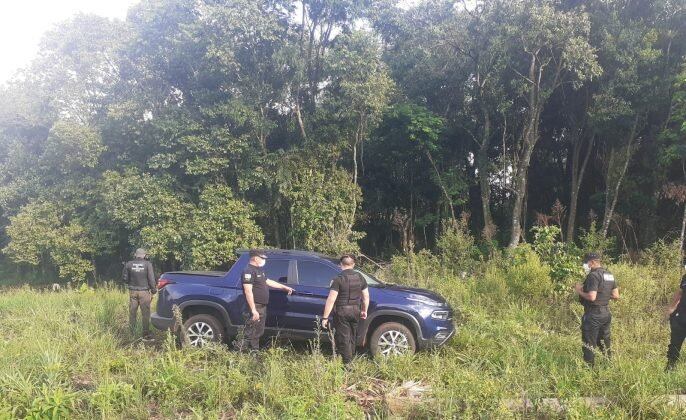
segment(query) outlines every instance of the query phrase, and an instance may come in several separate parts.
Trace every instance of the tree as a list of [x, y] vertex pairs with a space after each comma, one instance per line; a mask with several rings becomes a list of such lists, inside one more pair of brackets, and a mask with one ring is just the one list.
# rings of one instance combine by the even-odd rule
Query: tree
[[296, 159], [285, 163], [283, 169], [286, 173], [281, 176], [288, 181], [280, 185], [280, 192], [287, 201], [290, 215], [292, 247], [334, 254], [359, 250], [357, 242], [363, 235], [353, 230], [357, 207], [361, 201], [361, 189], [351, 181], [349, 175], [346, 171], [336, 167], [319, 169], [312, 163]]
[[92, 260], [96, 250], [94, 243], [87, 230], [77, 222], [68, 220], [67, 216], [59, 206], [49, 203], [39, 203], [33, 202], [23, 207], [17, 215], [11, 217], [7, 232], [10, 242], [2, 251], [15, 262], [42, 267], [44, 272], [46, 264], [53, 263], [59, 270], [59, 278], [80, 282], [85, 280], [88, 273], [94, 273], [94, 267]]
[[590, 21], [586, 13], [575, 10], [565, 11], [557, 10], [553, 2], [541, 1], [518, 1], [512, 3], [510, 11], [512, 19], [506, 27], [503, 42], [507, 43], [508, 55], [502, 56], [509, 61], [508, 68], [517, 75], [513, 82], [516, 105], [523, 106], [522, 123], [514, 150], [513, 169], [513, 187], [514, 203], [512, 212], [509, 248], [515, 247], [520, 239], [525, 196], [527, 189], [527, 175], [533, 151], [540, 137], [540, 122], [541, 114], [550, 96], [561, 86], [568, 83], [578, 86], [585, 81], [601, 74], [601, 69], [597, 62], [595, 51], [589, 43]]
[[234, 252], [240, 248], [254, 248], [262, 245], [264, 240], [261, 230], [256, 224], [253, 218], [254, 214], [253, 206], [249, 203], [235, 198], [230, 188], [224, 185], [209, 185], [201, 192], [199, 205], [193, 212], [191, 225], [187, 227], [191, 252], [189, 267], [202, 269], [215, 268], [224, 266], [235, 259]]

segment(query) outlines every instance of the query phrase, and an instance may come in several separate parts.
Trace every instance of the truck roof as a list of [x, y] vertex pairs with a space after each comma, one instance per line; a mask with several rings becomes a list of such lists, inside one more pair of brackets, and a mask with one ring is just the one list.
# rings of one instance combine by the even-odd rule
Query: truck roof
[[[311, 251], [299, 250], [275, 249], [269, 248], [257, 248], [253, 250], [261, 251], [268, 255], [296, 256], [297, 257], [311, 257], [325, 259], [330, 261], [333, 260], [337, 260], [337, 258], [324, 254], [316, 252]], [[235, 252], [240, 255], [247, 253], [254, 249], [240, 249]]]

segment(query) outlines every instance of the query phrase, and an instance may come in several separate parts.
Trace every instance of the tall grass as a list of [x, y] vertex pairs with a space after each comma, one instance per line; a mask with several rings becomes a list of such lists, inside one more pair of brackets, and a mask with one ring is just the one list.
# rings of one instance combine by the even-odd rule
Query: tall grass
[[[153, 342], [142, 342], [128, 333], [125, 292], [112, 288], [71, 290], [55, 293], [33, 290], [27, 287], [7, 290], [0, 294], [0, 418], [280, 418], [363, 418], [366, 414], [383, 418], [398, 416], [419, 417], [502, 418], [545, 416], [545, 410], [520, 412], [508, 402], [526, 397], [536, 403], [545, 398], [560, 398], [566, 406], [565, 417], [602, 417], [683, 418], [685, 411], [656, 397], [686, 392], [686, 367], [664, 374], [668, 327], [662, 318], [662, 308], [678, 283], [679, 272], [660, 269], [650, 260], [643, 265], [616, 264], [609, 267], [620, 283], [622, 299], [613, 305], [614, 359], [599, 358], [596, 369], [588, 369], [581, 359], [579, 323], [582, 308], [570, 294], [560, 294], [545, 265], [533, 254], [483, 263], [469, 275], [442, 269], [436, 257], [427, 254], [398, 258], [382, 275], [397, 282], [433, 288], [459, 309], [459, 330], [449, 344], [439, 350], [386, 360], [372, 360], [362, 356], [347, 370], [318, 345], [292, 347], [282, 343], [257, 356], [236, 353], [222, 345], [199, 349], [178, 349], [174, 338], [158, 331]], [[373, 389], [380, 382], [390, 388], [411, 380], [430, 385], [430, 390], [419, 402], [400, 408], [381, 397], [364, 404], [351, 396]], [[604, 397], [611, 403], [597, 407], [587, 407], [578, 397]]]

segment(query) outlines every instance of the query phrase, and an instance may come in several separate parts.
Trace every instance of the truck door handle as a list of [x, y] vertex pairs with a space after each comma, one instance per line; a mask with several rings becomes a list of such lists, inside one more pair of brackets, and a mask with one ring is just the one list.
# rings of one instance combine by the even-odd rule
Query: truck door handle
[[314, 296], [314, 293], [308, 292], [295, 292], [298, 294], [305, 296]]

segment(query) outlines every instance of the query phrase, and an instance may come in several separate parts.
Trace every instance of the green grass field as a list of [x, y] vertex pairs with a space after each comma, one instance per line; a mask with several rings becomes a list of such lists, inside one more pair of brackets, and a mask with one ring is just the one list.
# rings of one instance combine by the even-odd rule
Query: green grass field
[[[0, 294], [0, 418], [324, 418], [403, 417], [518, 418], [525, 417], [684, 418], [686, 410], [663, 401], [658, 396], [684, 393], [686, 386], [686, 366], [666, 375], [663, 371], [669, 330], [661, 311], [678, 282], [679, 273], [655, 266], [610, 265], [621, 286], [622, 299], [613, 306], [614, 357], [611, 361], [600, 358], [596, 370], [588, 369], [581, 360], [579, 321], [582, 309], [570, 295], [556, 293], [544, 266], [534, 258], [514, 264], [501, 261], [485, 264], [477, 274], [464, 280], [449, 273], [437, 274], [429, 262], [406, 264], [399, 260], [383, 276], [437, 290], [461, 311], [459, 331], [447, 346], [436, 351], [388, 360], [371, 360], [362, 356], [348, 372], [315, 342], [308, 346], [277, 345], [258, 357], [238, 354], [224, 347], [177, 349], [172, 337], [158, 331], [154, 342], [141, 342], [130, 335], [127, 328], [126, 295], [123, 291], [106, 287], [93, 290], [71, 290], [55, 293], [24, 288], [6, 289]], [[508, 401], [527, 397], [535, 403], [552, 397], [563, 399], [564, 413], [548, 412], [544, 406], [523, 412], [508, 405]], [[406, 381], [416, 381], [429, 389], [419, 398], [404, 397], [397, 388]], [[577, 397], [605, 397], [609, 404], [588, 408]]]

